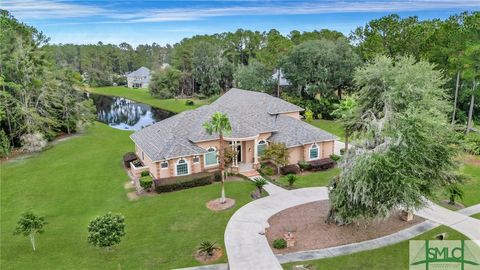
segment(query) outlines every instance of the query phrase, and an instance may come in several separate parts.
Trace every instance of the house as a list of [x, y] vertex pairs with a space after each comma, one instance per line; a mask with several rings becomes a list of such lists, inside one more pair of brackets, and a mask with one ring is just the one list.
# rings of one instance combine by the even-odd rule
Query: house
[[304, 122], [300, 118], [300, 113], [303, 109], [295, 105], [264, 93], [250, 91], [233, 88], [211, 104], [178, 114], [136, 132], [130, 136], [135, 144], [135, 152], [153, 178], [159, 179], [196, 173], [217, 170], [219, 165], [217, 152], [219, 148], [218, 134], [209, 135], [201, 125], [210, 120], [212, 114], [219, 111], [228, 115], [232, 128], [231, 133], [225, 136], [226, 144], [238, 151], [232, 170], [236, 172], [250, 171], [259, 167], [259, 157], [270, 142], [281, 142], [287, 146], [290, 154], [289, 163], [294, 165], [300, 161], [309, 161], [327, 158], [334, 152], [334, 142], [337, 137], [329, 133]]
[[144, 67], [141, 67], [141, 68], [126, 75], [127, 77], [127, 84], [129, 88], [147, 88], [150, 81], [151, 76], [151, 72], [148, 68]]
[[275, 70], [275, 71], [272, 75], [272, 79], [279, 82], [279, 86], [281, 87], [285, 87], [290, 86], [290, 82], [284, 77], [284, 73], [279, 69], [280, 70]]

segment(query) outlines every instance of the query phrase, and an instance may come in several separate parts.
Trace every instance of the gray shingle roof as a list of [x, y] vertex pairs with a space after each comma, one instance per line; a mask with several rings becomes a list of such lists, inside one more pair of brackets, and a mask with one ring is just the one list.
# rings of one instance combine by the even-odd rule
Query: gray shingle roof
[[127, 74], [127, 77], [141, 77], [150, 76], [150, 70], [148, 68], [141, 66], [143, 67], [141, 67], [135, 71], [131, 72], [132, 73]]
[[225, 137], [238, 138], [252, 137], [264, 132], [273, 132], [270, 140], [284, 142], [288, 147], [316, 141], [336, 139], [335, 136], [292, 117], [278, 114], [290, 112], [300, 111], [304, 109], [280, 99], [264, 93], [249, 91], [233, 88], [211, 104], [189, 111], [183, 112], [138, 131], [131, 135], [132, 140], [154, 161], [189, 155], [204, 154], [205, 150], [195, 145], [196, 142], [214, 140], [218, 138], [216, 134], [211, 135], [207, 134], [202, 126], [216, 112], [226, 113], [231, 123], [232, 132]]

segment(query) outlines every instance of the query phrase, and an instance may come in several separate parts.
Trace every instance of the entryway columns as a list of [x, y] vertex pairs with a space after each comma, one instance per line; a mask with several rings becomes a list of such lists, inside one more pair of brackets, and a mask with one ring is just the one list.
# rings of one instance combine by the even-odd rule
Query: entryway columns
[[254, 158], [254, 164], [257, 164], [258, 163], [257, 148], [258, 140], [258, 136], [256, 136], [254, 140], [254, 154], [253, 152]]

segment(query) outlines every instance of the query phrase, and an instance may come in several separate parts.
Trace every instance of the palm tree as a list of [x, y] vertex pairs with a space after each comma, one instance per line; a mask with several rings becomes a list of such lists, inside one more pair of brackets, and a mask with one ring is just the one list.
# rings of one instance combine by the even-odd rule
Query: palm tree
[[220, 143], [219, 149], [220, 169], [222, 178], [221, 181], [222, 188], [221, 193], [221, 203], [225, 203], [225, 194], [224, 185], [225, 175], [224, 168], [225, 170], [224, 149], [224, 140], [223, 136], [231, 132], [231, 125], [227, 115], [220, 112], [216, 112], [211, 116], [211, 120], [204, 123], [203, 126], [207, 133], [211, 135], [215, 133], [219, 135], [219, 145]]

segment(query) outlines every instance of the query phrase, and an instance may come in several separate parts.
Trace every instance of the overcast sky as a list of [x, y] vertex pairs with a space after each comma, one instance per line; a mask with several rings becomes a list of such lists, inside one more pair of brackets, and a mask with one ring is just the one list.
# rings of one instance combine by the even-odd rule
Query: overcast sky
[[105, 0], [90, 1], [56, 0], [0, 0], [0, 8], [8, 10], [20, 20], [42, 31], [51, 38], [51, 43], [95, 43], [99, 41], [118, 44], [124, 41], [134, 45], [156, 42], [162, 44], [179, 42], [182, 38], [200, 34], [209, 34], [235, 30], [239, 28], [263, 31], [275, 28], [287, 35], [292, 30], [309, 31], [326, 28], [336, 30], [348, 34], [358, 26], [363, 26], [369, 20], [393, 13], [397, 13], [403, 17], [415, 15], [421, 19], [444, 18], [463, 11], [480, 10], [480, 0], [429, 0], [391, 1], [387, 0], [367, 1], [363, 0], [325, 1], [282, 1], [278, 0], [262, 1], [249, 0], [245, 1], [168, 1], [156, 0], [138, 1], [117, 0], [113, 1]]

